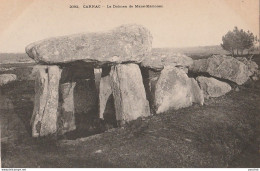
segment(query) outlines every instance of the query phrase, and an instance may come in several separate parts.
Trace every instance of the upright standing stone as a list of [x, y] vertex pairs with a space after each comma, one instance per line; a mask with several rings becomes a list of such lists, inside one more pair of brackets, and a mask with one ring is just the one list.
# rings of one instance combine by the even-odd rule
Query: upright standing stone
[[103, 67], [100, 81], [99, 96], [99, 117], [102, 119], [104, 119], [104, 115], [106, 108], [107, 105], [114, 105], [110, 103], [109, 104], [108, 100], [111, 95], [112, 95], [112, 91], [110, 79], [110, 74], [109, 76], [110, 70], [112, 68], [108, 67]]
[[155, 96], [155, 86], [157, 82], [160, 75], [160, 71], [156, 70], [153, 70], [149, 68], [143, 67], [141, 67], [141, 71], [143, 79], [143, 81], [146, 93], [147, 98], [149, 102], [151, 113], [153, 114], [157, 113], [155, 111], [155, 105], [154, 107], [155, 101], [154, 102]]
[[175, 110], [186, 107], [191, 106], [193, 102], [196, 103], [203, 105], [204, 100], [203, 93], [196, 82], [193, 78], [189, 78], [185, 72], [185, 71], [179, 68], [170, 66], [166, 66], [162, 71], [155, 88], [155, 102], [156, 112], [157, 114], [165, 112], [170, 109], [175, 109]]
[[62, 134], [66, 133], [67, 132], [72, 131], [76, 129], [75, 120], [75, 115], [74, 117], [75, 112], [74, 103], [74, 88], [76, 84], [75, 82], [69, 82], [60, 85], [61, 98], [62, 100], [61, 109], [59, 119], [59, 133]]
[[145, 90], [142, 79], [141, 72], [138, 65], [134, 64], [118, 64], [120, 65], [113, 66], [110, 73], [111, 79], [112, 90], [115, 104], [116, 116], [117, 120], [120, 121], [129, 121], [137, 119], [139, 117], [145, 117], [150, 115], [149, 103], [146, 97]]
[[101, 78], [102, 70], [101, 68], [94, 68], [95, 82], [97, 91], [99, 94], [100, 82]]
[[200, 89], [202, 88], [200, 88], [198, 83], [194, 78], [190, 78], [191, 84], [190, 88], [192, 96], [192, 102], [195, 103], [202, 105], [204, 104], [204, 97], [203, 90]]
[[37, 72], [36, 71], [35, 90], [35, 94], [34, 109], [31, 121], [32, 127], [32, 135], [33, 137], [44, 136], [51, 134], [56, 133], [57, 129], [58, 104], [59, 98], [59, 82], [61, 75], [61, 69], [57, 66], [40, 66]]

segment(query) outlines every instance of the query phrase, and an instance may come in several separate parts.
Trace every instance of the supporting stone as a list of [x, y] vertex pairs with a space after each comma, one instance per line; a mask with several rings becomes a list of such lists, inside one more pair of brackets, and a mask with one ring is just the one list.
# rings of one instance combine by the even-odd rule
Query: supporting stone
[[155, 111], [155, 100], [154, 102], [155, 96], [155, 86], [157, 82], [160, 75], [160, 71], [151, 70], [150, 68], [141, 67], [141, 74], [142, 72], [143, 81], [146, 93], [147, 99], [148, 99], [151, 113], [153, 114], [157, 113]]
[[33, 137], [44, 136], [56, 133], [57, 129], [58, 104], [59, 98], [59, 82], [61, 75], [61, 69], [57, 66], [39, 66], [37, 72], [34, 74], [36, 74], [35, 87], [35, 95], [34, 108], [32, 117], [31, 121], [32, 129], [32, 135]]
[[102, 70], [101, 68], [94, 68], [95, 81], [97, 92], [99, 95], [100, 82], [101, 78]]
[[75, 115], [74, 117], [75, 112], [74, 103], [74, 88], [76, 84], [75, 82], [68, 82], [70, 83], [65, 83], [60, 85], [61, 99], [61, 109], [59, 117], [59, 134], [64, 134], [64, 133], [72, 131], [76, 129], [75, 120]]
[[118, 64], [120, 65], [112, 66], [110, 74], [111, 80], [112, 89], [115, 105], [116, 115], [116, 119], [123, 122], [125, 121], [129, 121], [137, 119], [139, 117], [145, 117], [150, 115], [149, 103], [146, 97], [145, 90], [142, 79], [141, 72], [138, 65], [134, 64]]
[[204, 100], [203, 93], [196, 82], [193, 78], [189, 78], [185, 72], [185, 71], [179, 68], [170, 66], [166, 66], [162, 71], [158, 81], [156, 84], [155, 91], [155, 102], [156, 112], [157, 114], [165, 112], [168, 110], [173, 109], [177, 110], [178, 109], [190, 106], [194, 103], [198, 103], [202, 105], [203, 105]]
[[193, 78], [190, 78], [191, 84], [190, 89], [192, 96], [192, 102], [198, 104], [200, 104], [202, 106], [204, 103], [204, 97], [203, 92], [199, 86], [198, 82]]
[[110, 108], [112, 108], [111, 105], [115, 105], [108, 101], [108, 100], [112, 94], [112, 91], [110, 79], [110, 75], [109, 75], [111, 67], [103, 67], [100, 81], [99, 96], [99, 117], [102, 119], [104, 119], [104, 114], [108, 104], [109, 105], [110, 105]]

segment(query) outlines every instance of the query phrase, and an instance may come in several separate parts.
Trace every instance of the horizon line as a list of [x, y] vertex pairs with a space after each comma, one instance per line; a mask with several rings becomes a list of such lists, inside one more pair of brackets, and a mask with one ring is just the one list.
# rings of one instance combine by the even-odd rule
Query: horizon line
[[[202, 47], [217, 46], [221, 46], [219, 45], [215, 45], [217, 44], [213, 45], [205, 45], [191, 46], [184, 46], [178, 47], [174, 46], [176, 47], [170, 46], [156, 47], [152, 47], [152, 49], [159, 48], [163, 49], [166, 48], [178, 49], [187, 48], [191, 48]], [[13, 51], [7, 51], [3, 52], [5, 51], [0, 51], [0, 53], [26, 53], [25, 50], [23, 51], [15, 51], [17, 52]]]

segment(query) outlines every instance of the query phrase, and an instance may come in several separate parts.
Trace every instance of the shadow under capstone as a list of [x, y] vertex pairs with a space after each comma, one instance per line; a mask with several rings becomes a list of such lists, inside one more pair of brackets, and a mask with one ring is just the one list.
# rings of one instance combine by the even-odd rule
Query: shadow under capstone
[[[105, 116], [104, 120], [99, 119], [98, 110], [98, 89], [100, 78], [95, 76], [94, 69], [93, 65], [88, 64], [80, 62], [76, 62], [62, 66], [63, 68], [61, 76], [60, 85], [70, 83], [74, 83], [75, 85], [73, 92], [73, 102], [71, 102], [74, 106], [74, 113], [73, 112], [68, 115], [75, 115], [75, 125], [76, 129], [70, 130], [64, 134], [59, 137], [69, 139], [75, 139], [101, 133], [108, 129], [112, 127], [116, 127], [115, 109], [114, 108], [113, 96], [110, 97], [106, 105]], [[66, 119], [65, 112], [61, 109], [58, 109], [61, 111], [60, 115], [59, 120]], [[62, 104], [64, 99], [61, 98], [62, 96], [60, 95], [60, 104]], [[71, 120], [71, 116], [66, 117]], [[59, 125], [59, 129], [62, 129]]]

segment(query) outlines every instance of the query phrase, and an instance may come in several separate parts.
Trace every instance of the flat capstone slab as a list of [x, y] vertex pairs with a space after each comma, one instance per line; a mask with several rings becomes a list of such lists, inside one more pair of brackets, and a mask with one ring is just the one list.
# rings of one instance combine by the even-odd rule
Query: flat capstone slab
[[105, 64], [124, 63], [140, 63], [144, 59], [146, 55], [150, 53], [152, 46], [152, 36], [148, 29], [140, 25], [123, 25], [112, 30], [105, 32], [90, 33], [86, 33], [64, 36], [46, 39], [30, 44], [25, 48], [26, 52], [30, 58], [34, 59], [37, 63], [46, 64], [59, 64], [72, 62], [77, 61], [81, 61], [95, 63], [101, 66]]

